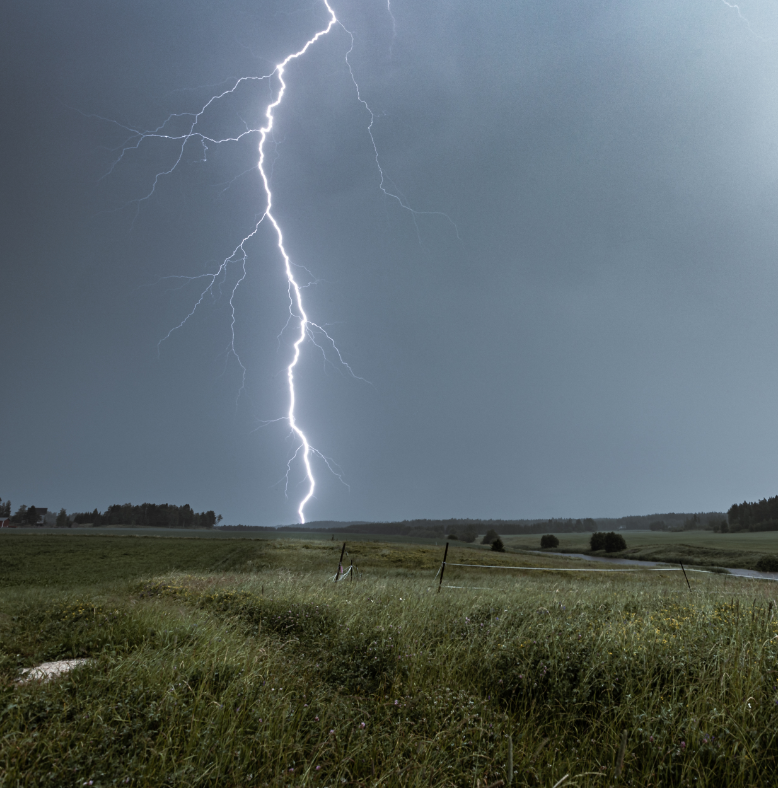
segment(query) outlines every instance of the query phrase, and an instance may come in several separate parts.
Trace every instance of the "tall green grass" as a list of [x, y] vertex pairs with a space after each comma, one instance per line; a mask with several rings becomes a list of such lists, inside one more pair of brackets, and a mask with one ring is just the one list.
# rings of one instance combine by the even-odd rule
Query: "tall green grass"
[[[508, 778], [508, 752], [512, 749], [513, 785], [553, 786], [568, 775], [562, 785], [773, 786], [778, 768], [778, 631], [768, 585], [719, 576], [695, 576], [691, 594], [680, 579], [647, 574], [511, 576], [480, 570], [446, 570], [451, 585], [488, 586], [490, 590], [444, 589], [437, 594], [430, 570], [397, 567], [395, 550], [362, 556], [387, 561], [355, 582], [331, 583], [326, 553], [313, 553], [299, 544], [262, 561], [273, 565], [283, 553], [286, 565], [231, 573], [169, 574], [116, 586], [6, 595], [0, 608], [0, 778], [3, 785], [424, 786], [485, 786]], [[52, 683], [14, 684], [19, 668], [45, 660], [84, 656], [95, 661]], [[408, 563], [435, 563], [439, 556], [414, 548]]]

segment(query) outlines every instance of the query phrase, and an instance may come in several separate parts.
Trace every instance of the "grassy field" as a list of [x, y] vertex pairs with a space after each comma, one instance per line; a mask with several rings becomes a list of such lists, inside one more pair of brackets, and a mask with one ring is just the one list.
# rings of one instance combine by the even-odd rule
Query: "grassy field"
[[442, 538], [438, 538], [361, 534], [349, 532], [333, 532], [320, 530], [267, 532], [263, 531], [229, 531], [219, 527], [208, 529], [177, 529], [136, 526], [109, 526], [94, 528], [90, 526], [65, 529], [53, 527], [17, 527], [13, 529], [0, 530], [0, 539], [4, 535], [78, 535], [82, 536], [103, 535], [125, 536], [129, 535], [145, 537], [149, 536], [224, 540], [237, 539], [272, 539], [278, 536], [286, 540], [293, 539], [301, 539], [305, 541], [336, 541], [346, 539], [350, 541], [397, 542], [419, 544], [443, 544]]
[[[172, 536], [169, 529], [161, 536], [120, 535], [115, 531], [85, 529], [75, 533], [59, 529], [44, 533], [40, 530], [23, 532], [15, 529], [0, 532], [0, 587], [63, 587], [87, 586], [174, 571], [199, 572], [225, 572], [234, 569], [252, 572], [278, 566], [286, 566], [302, 571], [320, 567], [325, 555], [339, 554], [342, 542], [332, 542], [331, 535], [313, 534], [307, 541], [297, 534], [277, 540], [254, 537], [208, 537], [209, 531], [203, 531], [203, 536], [185, 537]], [[361, 537], [348, 542], [350, 555], [365, 568], [397, 566], [436, 570], [443, 555], [444, 546], [433, 547], [435, 540], [377, 541], [375, 537]], [[476, 545], [462, 545], [459, 549], [484, 551], [489, 549]], [[337, 555], [330, 560], [333, 575], [337, 567]], [[533, 560], [524, 559], [524, 565], [529, 565]]]
[[[585, 565], [552, 555], [483, 553], [453, 545], [448, 562], [544, 567], [552, 572], [447, 567], [440, 594], [436, 589], [441, 550], [433, 545], [355, 542], [348, 548], [362, 575], [333, 584], [340, 544], [300, 540], [141, 538], [132, 536], [15, 534], [0, 537], [0, 782], [4, 786], [465, 786], [476, 788], [503, 783], [519, 786], [770, 786], [778, 772], [778, 641], [773, 584], [721, 575], [693, 574], [690, 593], [677, 573], [634, 571], [565, 572]], [[20, 669], [46, 660], [88, 656], [93, 661], [56, 681], [16, 684]]]
[[[676, 563], [682, 561], [686, 564], [710, 565], [739, 568], [755, 569], [757, 560], [765, 555], [778, 555], [778, 532], [719, 534], [707, 531], [663, 532], [641, 531], [621, 531], [629, 548], [618, 557]], [[590, 534], [559, 534], [559, 552], [570, 551], [582, 552], [588, 550]], [[504, 544], [511, 549], [539, 550], [541, 536], [504, 536]]]
[[[765, 555], [778, 556], [778, 532], [718, 534], [707, 531], [692, 531], [676, 533], [643, 531], [622, 531], [629, 549], [618, 557], [694, 565], [757, 569], [757, 562]], [[274, 535], [266, 532], [224, 532], [219, 529], [179, 530], [132, 527], [74, 528], [63, 534], [63, 529], [17, 529], [0, 532], [0, 540], [24, 534], [37, 537], [88, 536], [116, 537], [133, 536], [141, 538], [158, 537], [165, 539], [172, 537], [189, 540], [202, 539], [222, 543], [236, 540], [240, 543], [272, 540]], [[351, 545], [362, 542], [437, 546], [442, 554], [444, 539], [397, 536], [381, 536], [349, 533], [335, 534], [319, 531], [281, 532], [282, 540], [324, 543], [347, 539]], [[583, 552], [588, 550], [590, 534], [559, 534], [560, 544], [557, 552]], [[180, 561], [174, 568], [214, 568], [208, 557], [200, 558], [199, 547], [180, 550]], [[503, 541], [509, 551], [539, 550], [540, 535], [529, 536], [504, 536]], [[489, 550], [488, 546], [481, 546], [480, 538], [475, 544], [459, 543], [460, 547], [475, 550]], [[225, 557], [230, 550], [223, 547], [214, 548], [213, 555]], [[154, 566], [170, 566], [165, 557], [161, 555]], [[116, 560], [116, 552], [108, 549], [106, 561]], [[117, 561], [119, 571], [133, 573], [133, 567], [121, 568], [122, 561]], [[0, 548], [0, 586], [2, 586], [2, 552]], [[230, 568], [228, 558], [224, 568]]]

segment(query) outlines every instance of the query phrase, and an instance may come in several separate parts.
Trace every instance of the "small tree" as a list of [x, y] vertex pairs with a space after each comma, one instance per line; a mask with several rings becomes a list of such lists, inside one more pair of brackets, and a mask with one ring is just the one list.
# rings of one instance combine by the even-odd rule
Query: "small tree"
[[590, 551], [599, 551], [605, 549], [605, 533], [601, 532], [594, 532], [590, 538]]
[[499, 539], [499, 535], [497, 533], [494, 529], [489, 529], [484, 536], [480, 544], [490, 545], [497, 539]]
[[614, 532], [605, 533], [605, 548], [606, 552], [617, 552], [628, 549], [627, 548], [626, 542], [622, 535]]
[[627, 548], [626, 542], [620, 534], [613, 532], [603, 533], [605, 532], [598, 532], [593, 534], [590, 540], [590, 550], [595, 551], [618, 552]]
[[559, 540], [555, 535], [551, 534], [546, 534], [541, 537], [540, 544], [542, 549], [552, 548], [556, 548], [559, 544]]
[[20, 505], [16, 512], [11, 519], [13, 523], [19, 524], [23, 524], [25, 522], [27, 510], [27, 505]]
[[505, 548], [503, 543], [499, 535], [491, 544], [491, 550], [499, 552], [505, 552]]
[[56, 526], [61, 528], [68, 527], [69, 523], [67, 514], [65, 508], [61, 508], [57, 516], [56, 521]]

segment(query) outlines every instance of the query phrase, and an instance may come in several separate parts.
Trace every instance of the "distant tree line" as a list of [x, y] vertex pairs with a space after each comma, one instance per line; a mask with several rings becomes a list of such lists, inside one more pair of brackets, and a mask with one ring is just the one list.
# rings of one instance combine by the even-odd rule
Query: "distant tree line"
[[728, 510], [726, 522], [722, 524], [722, 531], [736, 532], [741, 531], [773, 531], [778, 530], [778, 496], [750, 503], [745, 501], [741, 504], [735, 504]]
[[598, 527], [602, 529], [609, 528], [615, 530], [643, 530], [648, 529], [656, 531], [714, 530], [725, 517], [725, 513], [719, 512], [679, 513], [671, 512], [670, 513], [641, 516], [631, 516], [615, 519], [597, 519]]
[[[540, 520], [450, 519], [444, 520], [416, 519], [403, 521], [346, 523], [324, 528], [312, 528], [328, 533], [354, 533], [381, 536], [408, 536], [440, 539], [447, 538], [473, 543], [479, 534], [492, 532], [507, 536], [517, 536], [576, 533], [593, 533], [597, 531], [640, 530], [679, 531], [700, 529], [717, 530], [725, 516], [722, 512], [703, 513], [672, 513], [616, 518], [567, 518]], [[279, 526], [278, 527], [238, 525], [221, 527], [232, 530], [263, 531], [269, 532], [286, 531], [309, 531], [315, 524]]]
[[561, 519], [553, 519], [522, 526], [520, 529], [508, 531], [504, 530], [503, 533], [514, 535], [530, 535], [560, 533], [580, 533], [595, 532], [597, 529], [597, 522], [591, 518], [580, 519], [574, 520], [571, 518], [565, 520]]
[[655, 531], [675, 531], [707, 530], [720, 531], [722, 523], [726, 524], [726, 520], [721, 513], [714, 512], [712, 513], [696, 513], [686, 516], [684, 520], [680, 523], [676, 520], [671, 523], [666, 522], [664, 519], [652, 521], [649, 525], [650, 530]]
[[221, 514], [217, 516], [213, 510], [197, 513], [187, 504], [180, 506], [168, 504], [156, 504], [146, 503], [139, 505], [126, 504], [108, 506], [107, 510], [101, 513], [96, 508], [91, 512], [76, 513], [72, 518], [73, 524], [90, 524], [94, 527], [110, 525], [129, 525], [168, 528], [212, 528], [222, 519]]
[[[589, 518], [579, 519], [567, 518], [540, 520], [490, 520], [468, 519], [430, 520], [408, 520], [399, 522], [360, 523], [325, 529], [329, 532], [426, 537], [431, 538], [455, 537], [463, 541], [474, 541], [475, 537], [492, 529], [504, 536], [516, 536], [575, 533], [592, 533], [596, 531], [641, 530], [645, 529], [676, 531], [702, 529], [715, 530], [726, 516], [721, 512], [696, 513], [672, 513], [616, 518]], [[286, 526], [285, 530], [307, 530], [304, 526]]]
[[[39, 518], [39, 513], [35, 506], [20, 505], [14, 515], [10, 517], [12, 523], [18, 525], [37, 525]], [[8, 513], [10, 516], [10, 500], [8, 503], [9, 509]]]
[[[81, 512], [70, 515], [62, 507], [56, 516], [56, 527], [70, 527], [74, 524], [79, 525], [89, 524], [93, 526], [110, 525], [132, 525], [171, 528], [212, 528], [223, 519], [212, 510], [197, 513], [187, 504], [180, 506], [168, 504], [151, 504], [133, 505], [129, 503], [120, 505], [111, 505], [104, 513], [95, 508], [92, 512]], [[20, 505], [15, 513], [11, 517], [11, 501], [0, 499], [0, 518], [9, 517], [14, 525], [37, 525], [44, 510], [38, 510], [35, 506]]]
[[[20, 505], [14, 515], [10, 517], [12, 523], [16, 525], [25, 525], [29, 526], [38, 525], [43, 510], [40, 510], [33, 506]], [[56, 520], [56, 527], [67, 527], [71, 524], [64, 508], [59, 511]], [[10, 501], [6, 501], [5, 513], [2, 506], [0, 506], [0, 517], [6, 516], [10, 516]]]
[[[591, 518], [574, 520], [569, 519], [517, 521], [462, 519], [436, 520], [411, 520], [399, 522], [367, 523], [354, 524], [341, 528], [326, 529], [341, 533], [350, 532], [364, 534], [409, 536], [455, 539], [473, 543], [479, 534], [491, 531], [498, 532], [503, 535], [532, 535], [556, 532], [561, 533], [584, 533], [597, 531], [597, 522]], [[298, 526], [297, 530], [305, 530], [305, 526]]]

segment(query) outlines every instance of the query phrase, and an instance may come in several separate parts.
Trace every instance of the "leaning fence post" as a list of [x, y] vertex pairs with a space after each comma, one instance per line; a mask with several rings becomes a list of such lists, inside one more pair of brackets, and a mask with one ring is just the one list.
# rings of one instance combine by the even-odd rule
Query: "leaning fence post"
[[691, 589], [689, 581], [684, 569], [683, 564], [681, 561], [680, 564], [683, 573], [686, 580], [689, 591], [691, 592]]
[[335, 578], [334, 582], [337, 582], [342, 572], [342, 562], [346, 547], [346, 543], [344, 541], [342, 548], [340, 556], [338, 569]]
[[446, 561], [449, 544], [447, 541], [445, 547], [443, 560], [440, 573], [439, 579], [438, 594], [441, 588], [443, 577], [444, 572], [446, 565]]

